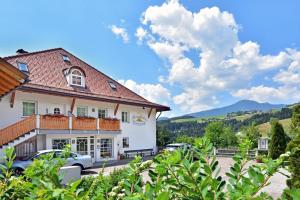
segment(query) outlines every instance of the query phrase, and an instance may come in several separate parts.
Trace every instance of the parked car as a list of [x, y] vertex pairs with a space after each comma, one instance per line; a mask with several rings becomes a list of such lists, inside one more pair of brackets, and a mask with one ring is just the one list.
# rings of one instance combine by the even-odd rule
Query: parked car
[[[43, 150], [39, 151], [33, 155], [21, 160], [17, 160], [13, 163], [12, 167], [14, 170], [16, 174], [20, 174], [32, 163], [34, 159], [38, 159], [45, 155], [49, 154], [53, 154], [54, 157], [62, 157], [63, 153], [63, 150]], [[82, 155], [72, 152], [71, 151], [69, 159], [68, 157], [67, 160], [67, 164], [66, 162], [65, 166], [79, 166], [81, 169], [81, 171], [88, 168], [92, 167], [92, 160], [91, 156], [87, 155]]]
[[191, 148], [191, 145], [184, 143], [172, 143], [174, 144], [169, 144], [165, 146], [164, 150], [167, 151], [173, 151], [179, 148], [186, 149], [184, 148], [188, 149]]
[[176, 150], [179, 149], [179, 148], [184, 150], [184, 155], [188, 155], [189, 152], [191, 156], [191, 157], [194, 161], [199, 160], [198, 156], [194, 152], [191, 145], [186, 143], [172, 143], [174, 144], [170, 144], [166, 145], [164, 149], [162, 150], [165, 151], [169, 151], [171, 152]]

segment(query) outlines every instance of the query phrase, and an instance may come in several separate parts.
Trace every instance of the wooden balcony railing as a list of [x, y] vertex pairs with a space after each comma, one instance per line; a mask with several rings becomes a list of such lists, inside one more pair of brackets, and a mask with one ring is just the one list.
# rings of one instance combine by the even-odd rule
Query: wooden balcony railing
[[36, 127], [36, 116], [34, 115], [20, 121], [5, 128], [0, 130], [0, 146], [1, 146], [10, 142], [27, 133], [35, 129]]
[[97, 120], [94, 118], [79, 118], [73, 117], [72, 120], [72, 129], [77, 130], [97, 130]]
[[116, 119], [107, 119], [85, 118], [81, 118], [73, 117], [71, 118], [66, 116], [44, 115], [33, 115], [20, 121], [5, 128], [0, 130], [0, 146], [8, 143], [29, 132], [35, 129], [61, 130], [87, 130], [120, 131], [120, 120]]
[[42, 115], [40, 118], [40, 129], [52, 129], [61, 130], [65, 130], [69, 129], [69, 118], [67, 116], [49, 115]]
[[109, 131], [116, 131], [120, 130], [120, 120], [114, 119], [99, 119], [99, 128], [100, 130]]

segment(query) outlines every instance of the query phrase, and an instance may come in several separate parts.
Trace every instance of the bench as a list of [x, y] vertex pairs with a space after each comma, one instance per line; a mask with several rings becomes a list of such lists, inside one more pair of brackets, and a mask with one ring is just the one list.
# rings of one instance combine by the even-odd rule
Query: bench
[[152, 156], [153, 154], [154, 156], [154, 152], [153, 149], [141, 149], [137, 150], [128, 150], [124, 151], [125, 157], [128, 158], [131, 156], [129, 155], [138, 155], [142, 157], [143, 157], [147, 154]]

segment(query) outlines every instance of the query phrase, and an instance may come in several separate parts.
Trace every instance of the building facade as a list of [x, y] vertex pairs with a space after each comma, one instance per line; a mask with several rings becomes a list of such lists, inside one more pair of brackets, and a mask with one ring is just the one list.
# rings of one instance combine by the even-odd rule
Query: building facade
[[28, 75], [28, 82], [1, 99], [0, 106], [0, 152], [10, 146], [14, 146], [18, 157], [22, 157], [41, 149], [61, 149], [70, 143], [72, 151], [85, 155], [91, 155], [95, 162], [106, 160], [116, 159], [127, 150], [156, 149], [156, 118], [157, 112], [168, 111], [169, 107], [150, 102], [138, 95], [70, 53], [63, 49], [60, 48], [30, 53], [24, 52], [20, 54], [4, 58], [9, 63]]

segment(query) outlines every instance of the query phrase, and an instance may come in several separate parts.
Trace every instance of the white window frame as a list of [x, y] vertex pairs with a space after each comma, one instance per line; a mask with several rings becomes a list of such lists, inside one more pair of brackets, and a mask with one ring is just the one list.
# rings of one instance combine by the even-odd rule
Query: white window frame
[[100, 117], [99, 116], [99, 112], [100, 110], [105, 111], [105, 117], [103, 118], [107, 118], [108, 116], [108, 109], [104, 108], [98, 108], [98, 115], [97, 115], [99, 119]]
[[70, 145], [71, 143], [71, 139], [69, 138], [53, 138], [52, 141], [52, 149], [60, 149], [58, 148], [54, 148], [53, 144], [54, 146], [54, 140], [59, 140], [60, 141], [65, 140], [68, 142], [64, 145]]
[[[83, 74], [80, 70], [76, 69], [73, 69], [70, 74], [70, 80], [71, 78], [70, 84], [72, 85], [84, 87], [84, 78]], [[80, 78], [80, 84], [74, 83], [73, 82], [73, 78]], [[80, 73], [80, 75], [76, 74], [72, 74], [76, 71]]]
[[[87, 117], [88, 115], [88, 106], [82, 106], [78, 105], [76, 109], [77, 117]], [[80, 115], [78, 115], [78, 108], [84, 108], [86, 112], [84, 116]]]
[[[122, 140], [122, 147], [125, 148], [129, 148], [130, 146], [129, 141], [129, 137], [123, 137]], [[126, 140], [128, 145], [126, 146], [124, 146], [124, 140]]]
[[[121, 121], [124, 123], [130, 123], [130, 112], [126, 111], [122, 111], [121, 114]], [[126, 119], [125, 116], [123, 121], [123, 113], [126, 113]]]
[[32, 116], [30, 115], [24, 115], [24, 103], [34, 103], [34, 113], [32, 115], [33, 115], [37, 114], [37, 102], [35, 101], [22, 101], [22, 115], [23, 117], [27, 117]]

